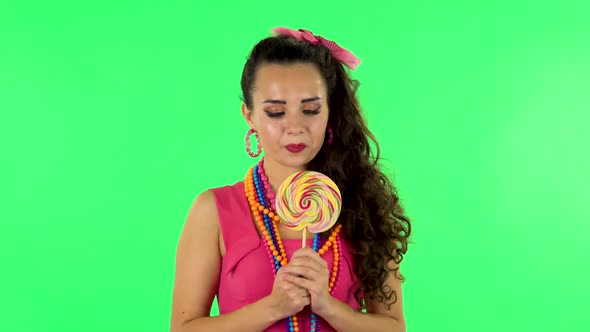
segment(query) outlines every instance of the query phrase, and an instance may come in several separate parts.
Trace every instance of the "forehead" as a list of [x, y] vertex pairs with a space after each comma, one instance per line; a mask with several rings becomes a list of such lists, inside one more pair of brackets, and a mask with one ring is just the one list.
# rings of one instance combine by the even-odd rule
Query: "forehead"
[[254, 98], [287, 98], [291, 96], [295, 98], [300, 98], [318, 96], [325, 98], [326, 88], [324, 80], [316, 66], [312, 64], [291, 64], [287, 65], [273, 64], [263, 64], [257, 70], [254, 84], [253, 95]]

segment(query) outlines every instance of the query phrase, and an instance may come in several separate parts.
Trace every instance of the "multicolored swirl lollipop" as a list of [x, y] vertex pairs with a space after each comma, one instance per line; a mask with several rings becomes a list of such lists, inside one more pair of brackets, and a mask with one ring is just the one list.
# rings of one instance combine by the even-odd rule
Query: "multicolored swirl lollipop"
[[336, 222], [340, 213], [342, 200], [340, 192], [336, 184], [327, 176], [321, 173], [313, 171], [301, 171], [291, 175], [283, 182], [279, 188], [275, 199], [276, 211], [283, 224], [291, 229], [303, 231], [303, 245], [305, 247], [306, 229], [313, 233], [320, 233], [329, 230]]

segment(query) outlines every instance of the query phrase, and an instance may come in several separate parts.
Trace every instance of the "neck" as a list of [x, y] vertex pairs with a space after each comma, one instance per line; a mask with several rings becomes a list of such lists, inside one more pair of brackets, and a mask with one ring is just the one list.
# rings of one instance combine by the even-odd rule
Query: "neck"
[[264, 161], [264, 171], [267, 177], [272, 190], [275, 193], [277, 193], [279, 187], [285, 179], [294, 173], [305, 170], [305, 167], [291, 167], [279, 164], [271, 159], [265, 158]]

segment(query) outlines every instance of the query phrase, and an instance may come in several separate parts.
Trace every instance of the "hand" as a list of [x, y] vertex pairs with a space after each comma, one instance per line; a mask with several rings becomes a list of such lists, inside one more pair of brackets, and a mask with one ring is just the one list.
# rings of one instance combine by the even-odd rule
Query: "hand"
[[280, 270], [286, 269], [286, 273], [283, 276], [285, 280], [295, 285], [305, 289], [310, 293], [311, 307], [312, 311], [321, 316], [329, 307], [329, 304], [333, 299], [329, 292], [329, 270], [326, 261], [321, 258], [319, 254], [310, 248], [306, 247], [298, 250], [294, 253], [289, 264]]
[[273, 308], [281, 320], [282, 319], [291, 316], [300, 312], [305, 306], [310, 304], [310, 297], [309, 293], [306, 289], [296, 285], [284, 278], [286, 274], [284, 266], [277, 272], [271, 293], [268, 297]]

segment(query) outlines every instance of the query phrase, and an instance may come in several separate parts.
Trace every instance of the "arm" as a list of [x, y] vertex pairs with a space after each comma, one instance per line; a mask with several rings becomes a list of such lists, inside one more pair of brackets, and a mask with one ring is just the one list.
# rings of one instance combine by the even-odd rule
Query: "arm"
[[327, 311], [321, 315], [324, 319], [338, 331], [344, 332], [349, 331], [375, 331], [406, 332], [406, 326], [402, 308], [402, 294], [401, 281], [391, 271], [384, 284], [384, 289], [389, 291], [381, 302], [371, 299], [365, 295], [365, 301], [367, 305], [367, 313], [358, 312], [335, 298], [331, 297]]
[[176, 266], [173, 295], [171, 322], [170, 332], [215, 331], [259, 331], [263, 330], [281, 318], [268, 297], [228, 314], [213, 317], [209, 317], [211, 306], [219, 284], [219, 278], [221, 266], [221, 256], [219, 248], [220, 228], [214, 194], [210, 191], [204, 191], [194, 202], [191, 208], [179, 240], [176, 256]]
[[344, 332], [349, 331], [376, 331], [405, 332], [405, 321], [403, 315], [401, 297], [401, 281], [395, 276], [393, 272], [389, 272], [388, 276], [383, 285], [383, 289], [386, 290], [383, 301], [372, 300], [367, 295], [364, 300], [367, 304], [367, 313], [357, 312], [348, 305], [331, 296], [328, 292], [328, 283], [329, 273], [326, 262], [315, 252], [308, 248], [303, 248], [294, 253], [290, 264], [285, 268], [286, 272], [285, 279], [299, 286], [309, 290], [311, 297], [312, 310], [322, 317], [333, 327], [338, 331]]

